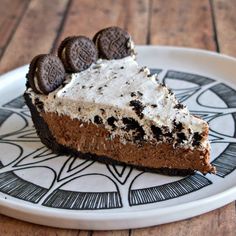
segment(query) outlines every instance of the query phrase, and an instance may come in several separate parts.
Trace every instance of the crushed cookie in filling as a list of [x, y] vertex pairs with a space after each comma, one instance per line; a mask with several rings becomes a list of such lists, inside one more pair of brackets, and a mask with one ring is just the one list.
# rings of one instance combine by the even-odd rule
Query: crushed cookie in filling
[[141, 119], [142, 119], [144, 115], [143, 115], [142, 111], [144, 110], [144, 107], [142, 103], [138, 100], [131, 100], [129, 104], [132, 108], [133, 106], [133, 109], [135, 112], [140, 118]]

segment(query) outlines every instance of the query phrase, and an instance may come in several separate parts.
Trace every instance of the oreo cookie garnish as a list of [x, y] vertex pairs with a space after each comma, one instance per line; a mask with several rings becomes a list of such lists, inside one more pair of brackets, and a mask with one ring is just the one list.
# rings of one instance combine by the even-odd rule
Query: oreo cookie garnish
[[28, 82], [30, 86], [34, 91], [34, 92], [47, 95], [49, 93], [53, 91], [59, 87], [61, 85], [62, 85], [65, 78], [65, 70], [63, 65], [61, 61], [57, 56], [50, 54], [42, 54], [33, 58], [30, 65], [28, 74], [26, 76], [28, 80]]
[[94, 35], [93, 40], [97, 47], [99, 52], [99, 57], [106, 59], [120, 59], [131, 55], [134, 54], [133, 49], [133, 45], [130, 34], [129, 33], [118, 27], [112, 26], [114, 27], [109, 27], [101, 30]]
[[58, 55], [61, 59], [65, 67], [66, 71], [74, 73], [76, 72], [80, 72], [87, 69], [89, 66], [97, 60], [97, 50], [95, 44], [88, 38], [84, 36], [73, 36], [67, 38], [63, 40], [59, 47], [58, 51]]
[[142, 119], [144, 115], [143, 115], [142, 111], [144, 110], [144, 107], [142, 103], [138, 100], [131, 100], [129, 104], [132, 108], [133, 106], [133, 109], [135, 112], [140, 118], [141, 119]]

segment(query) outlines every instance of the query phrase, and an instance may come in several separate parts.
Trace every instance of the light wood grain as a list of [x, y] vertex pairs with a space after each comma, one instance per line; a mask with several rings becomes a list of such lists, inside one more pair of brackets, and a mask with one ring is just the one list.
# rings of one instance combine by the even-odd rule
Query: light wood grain
[[213, 2], [212, 0], [213, 7], [215, 14], [215, 20], [217, 36], [220, 52], [223, 53], [236, 57], [236, 5], [236, 1], [234, 0], [214, 0]]
[[208, 0], [193, 1], [185, 0], [152, 0], [151, 7], [150, 38], [150, 43], [153, 44], [170, 45], [199, 48], [211, 50], [215, 50], [216, 46], [214, 40], [214, 36], [212, 23], [212, 19], [211, 8]]
[[93, 236], [129, 236], [129, 231], [127, 230], [118, 230], [116, 231], [94, 231], [92, 235]]
[[0, 15], [0, 58], [6, 46], [9, 42], [11, 38], [14, 33], [17, 26], [21, 19], [21, 18], [25, 11], [28, 5], [29, 1], [30, 0], [15, 0], [11, 1], [7, 0], [1, 0]]
[[29, 63], [34, 56], [41, 53], [48, 53], [57, 34], [58, 29], [60, 25], [68, 0], [42, 1], [34, 0], [30, 2], [29, 6], [16, 31], [14, 36], [6, 49], [0, 62], [0, 73], [2, 73], [24, 64]]
[[66, 37], [72, 35], [85, 35], [88, 37], [92, 38], [97, 31], [103, 28], [110, 26], [116, 25], [129, 30], [137, 44], [145, 44], [147, 35], [149, 0], [130, 1], [118, 0], [117, 1], [111, 0], [105, 0], [101, 1], [93, 0], [88, 1], [84, 0], [78, 1], [74, 0], [71, 4], [68, 12], [68, 16], [65, 22], [64, 28], [62, 33], [58, 39], [56, 46]]
[[80, 235], [78, 230], [61, 229], [43, 226], [34, 224], [28, 223], [10, 218], [6, 216], [0, 215], [0, 236], [76, 236]]
[[77, 236], [92, 236], [92, 231], [79, 230]]
[[233, 205], [235, 204], [233, 203], [217, 210], [186, 220], [172, 223], [159, 226], [141, 229], [132, 230], [132, 236], [155, 236], [159, 235], [172, 236], [177, 236], [175, 235], [182, 236], [188, 235], [195, 236], [207, 236], [212, 235], [217, 236], [221, 236], [225, 235], [230, 236], [234, 236], [236, 231], [236, 217]]
[[126, 1], [125, 7], [126, 13], [125, 24], [124, 28], [131, 34], [135, 44], [147, 44], [148, 34], [149, 17], [149, 13], [150, 1], [144, 0], [141, 0], [137, 1]]

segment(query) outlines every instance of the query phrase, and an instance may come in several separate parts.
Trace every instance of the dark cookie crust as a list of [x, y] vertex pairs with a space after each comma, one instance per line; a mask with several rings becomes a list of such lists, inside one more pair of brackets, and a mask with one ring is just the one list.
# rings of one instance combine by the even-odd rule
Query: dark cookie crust
[[[28, 81], [31, 88], [37, 93], [42, 93], [47, 95], [49, 93], [53, 91], [59, 87], [63, 82], [65, 78], [65, 72], [64, 67], [61, 61], [58, 57], [51, 54], [42, 54], [33, 58], [33, 59], [30, 65], [29, 71], [27, 75]], [[37, 80], [37, 85], [39, 86], [36, 86], [35, 81], [36, 80]]]
[[61, 154], [71, 155], [81, 158], [85, 159], [98, 161], [107, 164], [114, 164], [130, 166], [134, 167], [142, 171], [146, 171], [163, 174], [173, 176], [184, 176], [189, 175], [194, 173], [194, 170], [178, 169], [161, 168], [155, 169], [157, 168], [149, 168], [138, 166], [131, 165], [127, 165], [126, 163], [119, 162], [112, 159], [106, 156], [99, 156], [94, 154], [88, 153], [82, 153], [76, 150], [69, 148], [57, 143], [57, 142], [51, 133], [46, 123], [39, 113], [32, 101], [30, 97], [26, 92], [24, 96], [26, 103], [30, 109], [32, 117], [37, 133], [39, 136], [42, 142], [43, 143], [49, 148], [53, 150], [53, 152]]
[[98, 49], [99, 53], [99, 57], [110, 60], [111, 59], [119, 59], [132, 55], [133, 51], [130, 46], [131, 41], [131, 37], [129, 33], [118, 27], [109, 27], [104, 29], [97, 32], [93, 38], [93, 40]]
[[59, 47], [58, 51], [58, 55], [61, 59], [64, 65], [67, 72], [79, 72], [87, 69], [91, 64], [97, 60], [98, 55], [97, 50], [93, 42], [88, 38], [84, 36], [73, 36], [65, 39], [64, 39]]

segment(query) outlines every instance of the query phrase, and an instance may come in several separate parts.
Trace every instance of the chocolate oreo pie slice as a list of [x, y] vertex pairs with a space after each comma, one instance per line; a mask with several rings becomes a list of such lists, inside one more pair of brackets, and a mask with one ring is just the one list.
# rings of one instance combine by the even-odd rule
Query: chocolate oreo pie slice
[[97, 60], [97, 50], [95, 45], [92, 40], [84, 36], [74, 36], [64, 39], [59, 47], [58, 51], [58, 55], [61, 59], [64, 65], [67, 72], [80, 72], [87, 69], [89, 66]]
[[99, 57], [106, 59], [120, 59], [134, 54], [133, 45], [130, 34], [122, 29], [118, 27], [109, 27], [104, 29], [97, 32], [93, 38], [93, 40], [98, 49], [99, 53]]
[[50, 54], [41, 54], [35, 57], [34, 57], [30, 64], [29, 71], [27, 75], [26, 76], [28, 80], [28, 82], [30, 86], [34, 91], [34, 92], [47, 95], [49, 93], [53, 91], [59, 87], [63, 82], [65, 78], [65, 70], [63, 65], [61, 61], [57, 56]]

